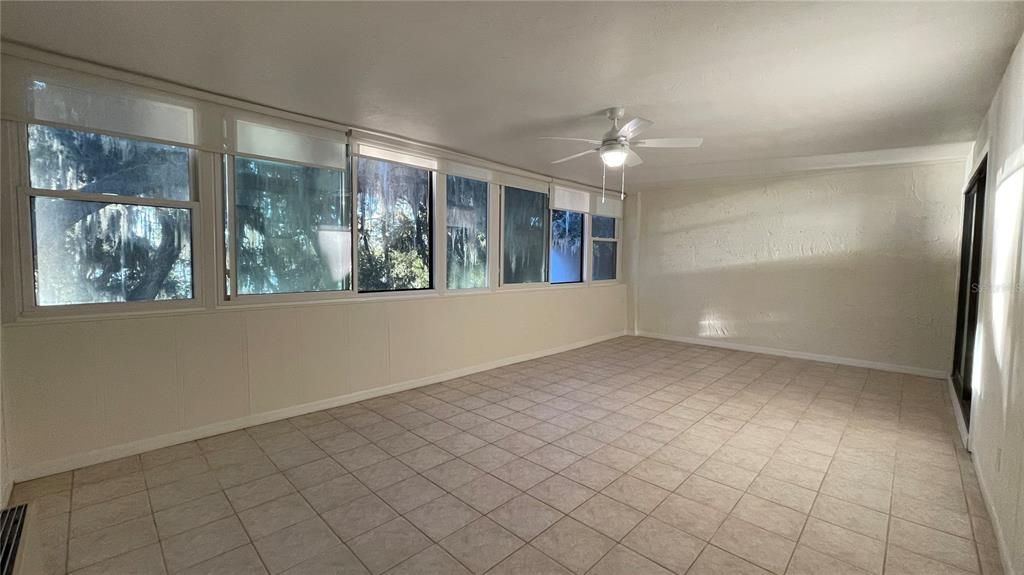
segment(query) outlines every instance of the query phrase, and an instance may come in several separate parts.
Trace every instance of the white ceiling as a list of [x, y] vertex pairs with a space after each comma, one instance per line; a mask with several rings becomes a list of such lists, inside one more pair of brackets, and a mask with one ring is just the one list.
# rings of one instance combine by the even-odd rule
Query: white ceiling
[[597, 137], [608, 127], [599, 110], [614, 105], [626, 105], [628, 117], [639, 114], [656, 122], [645, 136], [704, 136], [706, 145], [698, 150], [643, 150], [645, 163], [627, 174], [633, 185], [651, 186], [687, 177], [701, 164], [842, 153], [967, 141], [973, 139], [1024, 25], [1024, 4], [1002, 3], [365, 3], [76, 3], [2, 2], [2, 38], [243, 99], [369, 129], [388, 132], [551, 175], [599, 184], [600, 164], [595, 156], [552, 167], [549, 161], [582, 149], [573, 143], [537, 141], [543, 135]]

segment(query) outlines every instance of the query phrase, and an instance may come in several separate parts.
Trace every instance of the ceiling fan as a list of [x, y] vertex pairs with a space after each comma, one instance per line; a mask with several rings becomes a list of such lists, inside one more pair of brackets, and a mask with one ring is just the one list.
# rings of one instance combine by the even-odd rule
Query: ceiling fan
[[559, 164], [594, 153], [599, 153], [604, 165], [609, 168], [617, 168], [622, 166], [633, 167], [644, 162], [632, 148], [696, 148], [701, 146], [703, 138], [672, 138], [634, 139], [654, 123], [649, 120], [639, 117], [634, 118], [620, 127], [620, 123], [624, 117], [626, 110], [622, 107], [612, 107], [605, 112], [612, 125], [611, 129], [603, 135], [600, 140], [568, 137], [544, 137], [540, 139], [581, 142], [597, 146], [596, 147], [553, 161], [552, 164]]

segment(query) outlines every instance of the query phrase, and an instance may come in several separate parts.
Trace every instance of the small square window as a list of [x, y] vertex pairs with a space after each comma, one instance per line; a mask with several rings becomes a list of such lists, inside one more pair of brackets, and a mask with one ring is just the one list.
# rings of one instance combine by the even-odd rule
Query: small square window
[[594, 215], [591, 220], [592, 224], [592, 238], [615, 239], [616, 237], [616, 232], [615, 227], [616, 222], [615, 218], [611, 217]]

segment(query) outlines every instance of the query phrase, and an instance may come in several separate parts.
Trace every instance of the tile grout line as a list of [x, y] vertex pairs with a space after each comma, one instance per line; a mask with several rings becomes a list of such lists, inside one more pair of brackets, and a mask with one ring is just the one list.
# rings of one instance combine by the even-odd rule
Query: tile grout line
[[[490, 405], [495, 405], [518, 397], [528, 401], [525, 397], [529, 396], [540, 401], [533, 402], [533, 406], [544, 406], [549, 402], [564, 398], [566, 399], [577, 392], [594, 394], [592, 399], [581, 401], [572, 400], [576, 405], [567, 409], [562, 407], [556, 408], [548, 407], [549, 410], [560, 412], [560, 414], [539, 419], [538, 425], [545, 424], [549, 426], [553, 425], [560, 427], [552, 422], [563, 414], [572, 414], [575, 410], [585, 406], [591, 406], [598, 408], [598, 404], [611, 409], [605, 410], [605, 415], [595, 420], [588, 417], [581, 418], [578, 423], [585, 423], [581, 420], [586, 420], [585, 425], [576, 425], [570, 428], [562, 428], [568, 432], [560, 437], [565, 437], [579, 432], [583, 429], [597, 424], [606, 425], [603, 421], [607, 416], [614, 414], [621, 414], [621, 417], [633, 417], [642, 423], [626, 428], [616, 426], [613, 428], [621, 432], [613, 441], [605, 441], [606, 438], [593, 438], [605, 447], [612, 446], [620, 438], [628, 435], [638, 438], [642, 438], [660, 446], [651, 453], [647, 453], [646, 448], [630, 448], [625, 451], [641, 458], [639, 462], [631, 465], [626, 471], [620, 471], [621, 468], [613, 468], [617, 475], [615, 481], [620, 481], [627, 477], [657, 489], [666, 491], [666, 496], [658, 501], [650, 513], [637, 509], [645, 516], [641, 521], [652, 517], [652, 513], [660, 507], [672, 494], [689, 499], [676, 493], [682, 483], [674, 489], [666, 489], [653, 483], [647, 479], [633, 474], [640, 466], [648, 462], [657, 462], [666, 465], [659, 460], [654, 458], [657, 452], [663, 448], [671, 445], [676, 449], [682, 449], [672, 445], [687, 433], [697, 425], [704, 425], [728, 433], [728, 437], [720, 442], [714, 439], [715, 447], [708, 454], [689, 452], [701, 457], [701, 463], [691, 471], [679, 468], [669, 464], [669, 467], [686, 473], [685, 481], [692, 477], [696, 477], [734, 489], [728, 484], [721, 484], [716, 480], [698, 473], [703, 466], [712, 461], [750, 472], [754, 471], [744, 467], [740, 467], [728, 462], [725, 458], [715, 458], [721, 453], [723, 448], [728, 447], [752, 454], [758, 454], [758, 450], [750, 451], [743, 447], [737, 447], [731, 443], [742, 429], [747, 426], [763, 427], [765, 429], [773, 429], [786, 432], [783, 438], [774, 444], [770, 452], [766, 457], [766, 462], [754, 475], [754, 480], [761, 476], [772, 477], [764, 474], [764, 467], [775, 460], [784, 461], [798, 468], [818, 471], [812, 468], [804, 468], [801, 462], [792, 461], [780, 456], [780, 451], [787, 441], [793, 440], [795, 431], [816, 401], [820, 399], [840, 401], [846, 404], [845, 400], [825, 397], [824, 392], [829, 389], [840, 390], [849, 389], [849, 385], [833, 385], [828, 379], [835, 379], [836, 375], [843, 373], [833, 365], [828, 371], [829, 375], [822, 375], [818, 373], [809, 373], [816, 389], [815, 396], [807, 402], [802, 402], [803, 408], [793, 421], [793, 425], [787, 430], [776, 427], [767, 422], [754, 420], [767, 411], [774, 401], [789, 388], [799, 383], [800, 374], [815, 371], [817, 364], [802, 362], [803, 368], [798, 370], [786, 369], [780, 370], [773, 376], [773, 372], [780, 366], [786, 366], [787, 362], [776, 362], [771, 365], [756, 366], [752, 369], [746, 369], [753, 362], [762, 358], [755, 354], [720, 354], [697, 348], [686, 347], [687, 353], [667, 352], [661, 353], [663, 347], [659, 347], [648, 353], [652, 357], [661, 359], [653, 359], [649, 368], [639, 368], [640, 362], [635, 362], [629, 367], [623, 367], [626, 363], [620, 363], [624, 358], [624, 354], [617, 359], [611, 360], [613, 365], [620, 366], [608, 371], [600, 369], [585, 369], [587, 362], [597, 357], [597, 353], [585, 354], [575, 354], [575, 361], [541, 361], [525, 362], [519, 365], [528, 369], [511, 370], [494, 370], [499, 374], [509, 373], [510, 377], [470, 378], [463, 378], [461, 385], [438, 385], [453, 391], [467, 390], [468, 394], [463, 393], [463, 398], [479, 397], [488, 394], [487, 402], [477, 409], [464, 410], [460, 413], [474, 413]], [[646, 423], [655, 425], [652, 420], [661, 415], [672, 415], [668, 412], [677, 407], [684, 407], [688, 409], [697, 409], [702, 416], [693, 421], [688, 421], [686, 427], [676, 428], [668, 428], [674, 432], [670, 439], [664, 440], [664, 436], [659, 437], [643, 435], [635, 430]], [[851, 426], [857, 414], [857, 408], [863, 404], [867, 388], [865, 383], [870, 383], [868, 376], [861, 374], [864, 378], [860, 384], [857, 399], [848, 412], [841, 417], [827, 412], [821, 414], [826, 417], [841, 420], [843, 425], [843, 429], [835, 445], [840, 446], [851, 431]], [[888, 548], [888, 533], [891, 528], [892, 514], [894, 502], [893, 492], [896, 475], [894, 471], [889, 481], [889, 509], [886, 515], [887, 527], [882, 558], [884, 570], [885, 564], [885, 558]], [[819, 481], [811, 506], [806, 515], [800, 533], [794, 543], [794, 548], [798, 546], [817, 501], [823, 493], [821, 491], [822, 482]], [[528, 461], [536, 465], [533, 461], [526, 458], [530, 453], [556, 444], [560, 438], [550, 441], [546, 438], [540, 438], [541, 445], [519, 456], [518, 451], [513, 452], [514, 458], [510, 461]], [[401, 392], [378, 399], [385, 400], [389, 399], [397, 404], [401, 404], [415, 412], [425, 411], [402, 402], [413, 396], [407, 392]], [[519, 434], [528, 435], [523, 432], [530, 428], [511, 427], [511, 432], [505, 436], [491, 441], [484, 439], [481, 448], [488, 446], [496, 446], [505, 437]], [[305, 427], [300, 427], [291, 422], [290, 429], [266, 437], [271, 437], [297, 431], [308, 441], [319, 447], [305, 431]], [[977, 559], [980, 564], [980, 555], [973, 518], [968, 511], [968, 518], [971, 522], [972, 535], [971, 539], [975, 550]], [[346, 432], [352, 432], [361, 436], [359, 429], [347, 425], [337, 416], [332, 413], [326, 413], [334, 421], [338, 421]], [[902, 402], [904, 394], [905, 381], [901, 380], [896, 382], [889, 382], [890, 385], [899, 385], [901, 390], [899, 397], [900, 408], [897, 413], [897, 419], [902, 419]], [[284, 475], [288, 470], [306, 464], [292, 465], [286, 468], [271, 460], [272, 466], [276, 471], [266, 477], [278, 474]], [[346, 467], [341, 466], [344, 475], [352, 475], [358, 483], [376, 497], [377, 492], [367, 486]], [[833, 448], [829, 463], [822, 475], [823, 480], [827, 477], [836, 462], [835, 455], [837, 449]], [[500, 425], [505, 424], [499, 420], [512, 414], [508, 414], [498, 417], [493, 417], [497, 412], [492, 411], [488, 416], [482, 416], [491, 424], [496, 423]], [[664, 390], [668, 395], [666, 404], [671, 404], [667, 407], [651, 402], [644, 403], [645, 400], [662, 401], [665, 397], [655, 400], [654, 396], [660, 394]], [[329, 460], [335, 463], [339, 463], [336, 457], [344, 452], [331, 453], [324, 452], [322, 457], [313, 461]], [[596, 461], [591, 458], [593, 452], [583, 455], [573, 452], [575, 458], [573, 465], [581, 461]], [[288, 483], [300, 496], [307, 505], [311, 505], [306, 496], [297, 487], [292, 480], [285, 476]], [[401, 429], [395, 436], [412, 432], [415, 436], [415, 427], [404, 424], [397, 424]], [[734, 429], [732, 425], [719, 426], [717, 418], [726, 418], [722, 421], [735, 420], [743, 424]], [[414, 469], [415, 473], [412, 477], [422, 477], [428, 481], [433, 482], [423, 474], [444, 462], [422, 470]], [[701, 542], [701, 547], [694, 559], [699, 559], [707, 547], [715, 546], [698, 537]], [[155, 521], [156, 512], [152, 511], [152, 497], [146, 480], [147, 490], [147, 498], [150, 508], [151, 521]], [[960, 480], [961, 494], [966, 500], [966, 490], [964, 486], [962, 462], [958, 461], [961, 476]], [[400, 457], [413, 450], [406, 450], [393, 455], [388, 449], [389, 460], [402, 461]], [[563, 475], [565, 467], [553, 473], [549, 478], [557, 476], [576, 484], [575, 480]], [[398, 419], [405, 412], [388, 415], [383, 417], [383, 421], [391, 421], [394, 426], [397, 422], [391, 418]], [[570, 517], [573, 512], [592, 498], [592, 495], [568, 512], [564, 514], [559, 510], [562, 517]], [[743, 405], [756, 405], [757, 409], [748, 415], [739, 410]], [[613, 540], [614, 544], [609, 551], [597, 558], [593, 565], [598, 564], [616, 545], [622, 545], [621, 540]], [[264, 457], [269, 458], [269, 454], [260, 442], [256, 442], [259, 452]], [[751, 480], [741, 492], [741, 497], [749, 494], [753, 497], [757, 497], [750, 492]], [[71, 515], [74, 510], [69, 510], [67, 532], [68, 543], [70, 543]], [[504, 482], [493, 473], [497, 469], [490, 471], [479, 469], [483, 474]], [[377, 406], [370, 405], [367, 413], [377, 413], [377, 407], [388, 409], [378, 402]], [[605, 491], [610, 484], [606, 484], [600, 489], [587, 489], [595, 493], [599, 493], [606, 496]], [[628, 411], [629, 407], [650, 411], [655, 416], [650, 416], [636, 410]], [[65, 570], [69, 565], [70, 558], [67, 548], [65, 548]], [[248, 531], [242, 524], [246, 534], [247, 544], [252, 544], [253, 540]], [[404, 514], [395, 514], [404, 519], [405, 515], [429, 503], [429, 502], [420, 505]], [[440, 542], [434, 543], [428, 536], [427, 540], [433, 542], [426, 549], [436, 545], [446, 552]], [[507, 397], [503, 400], [495, 401], [495, 393], [501, 393]], [[421, 447], [433, 445], [442, 451], [447, 451], [440, 448], [432, 441], [428, 440]], [[467, 453], [459, 456], [449, 453], [455, 458], [451, 461], [456, 460], [466, 462], [463, 458]], [[432, 394], [418, 392], [423, 399], [434, 398]], [[524, 491], [514, 486], [516, 493], [529, 495], [529, 489]], [[701, 405], [684, 406], [691, 398]], [[759, 386], [755, 388], [759, 381], [767, 377], [771, 379], [763, 382], [768, 386]], [[459, 427], [456, 435], [465, 434], [473, 428], [467, 430]], [[314, 509], [315, 515], [319, 520], [324, 521], [322, 514]], [[535, 382], [527, 386], [519, 383], [531, 379]], [[228, 504], [232, 506], [233, 516], [240, 520], [238, 512], [234, 510], [233, 504]], [[776, 479], [782, 483], [799, 487], [799, 485], [790, 484], [788, 480]], [[225, 494], [227, 490], [220, 484], [218, 493]], [[113, 501], [119, 497], [115, 497], [109, 500], [98, 502], [94, 505], [101, 505], [105, 502]], [[199, 499], [196, 497], [177, 504], [181, 505]], [[621, 539], [623, 540], [636, 529], [636, 525]], [[512, 409], [513, 414], [530, 408]], [[240, 485], [263, 479], [257, 478], [248, 480]], [[726, 519], [732, 516], [735, 506], [726, 515]], [[794, 557], [791, 552], [787, 562], [787, 567]], [[162, 550], [162, 539], [158, 534], [158, 544]], [[524, 543], [528, 545], [540, 535], [540, 534]], [[576, 384], [564, 385], [570, 380], [576, 380]], [[677, 369], [673, 370], [673, 365], [677, 368], [683, 365], [687, 366], [681, 370]], [[366, 445], [372, 446], [378, 443], [371, 440]], [[445, 494], [452, 495], [447, 489], [440, 488]], [[434, 422], [441, 422], [446, 420], [441, 418], [435, 418]], [[903, 428], [901, 423], [894, 431], [898, 432]], [[296, 418], [291, 418], [272, 423], [286, 422]], [[404, 559], [401, 564], [415, 556], [415, 554]], [[498, 561], [498, 564], [507, 559], [508, 555]], [[206, 463], [206, 453], [200, 452]], [[834, 525], [828, 520], [815, 519]], [[551, 469], [541, 465], [548, 473]], [[390, 505], [385, 502], [386, 506], [394, 512]], [[377, 439], [382, 441], [391, 435]], [[633, 507], [634, 503], [626, 503], [629, 507]], [[849, 503], [845, 498], [841, 497], [840, 500]], [[73, 497], [73, 488], [68, 500]], [[416, 531], [423, 535], [421, 531], [417, 526]], [[629, 426], [628, 420], [621, 422]], [[250, 433], [246, 432], [247, 437], [253, 437]], [[187, 479], [193, 476], [188, 476], [177, 481]], [[762, 393], [770, 390], [770, 395]], [[716, 533], [721, 527], [721, 523], [716, 529]], [[338, 545], [348, 545], [341, 541]], [[489, 517], [489, 514], [482, 514], [483, 517]], [[472, 385], [474, 391], [468, 391]], [[811, 414], [812, 419], [818, 414]], [[362, 560], [355, 556], [362, 565]], [[785, 504], [780, 506], [789, 509]], [[552, 527], [549, 526], [542, 534]], [[776, 532], [768, 530], [769, 534]], [[331, 410], [324, 410], [324, 414]], [[912, 429], [911, 433], [918, 433]], [[460, 380], [451, 380], [452, 383]], [[927, 526], [922, 526], [930, 529], [934, 529]], [[166, 566], [166, 557], [163, 558]], [[208, 469], [205, 473], [213, 471]], [[232, 551], [238, 547], [224, 552]], [[538, 371], [542, 373], [538, 377]], [[670, 391], [666, 391], [670, 388], [674, 388]], [[642, 449], [635, 452], [634, 449]], [[955, 452], [953, 456], [959, 456]], [[468, 464], [475, 468], [474, 464]], [[710, 538], [714, 538], [714, 532]], [[641, 553], [643, 557], [650, 559]], [[637, 348], [633, 346], [628, 349]], [[259, 556], [262, 563], [263, 558]], [[546, 378], [543, 373], [547, 373]], [[107, 558], [102, 561], [111, 559]], [[563, 403], [559, 405], [567, 405]], [[290, 495], [280, 496], [285, 497]]]

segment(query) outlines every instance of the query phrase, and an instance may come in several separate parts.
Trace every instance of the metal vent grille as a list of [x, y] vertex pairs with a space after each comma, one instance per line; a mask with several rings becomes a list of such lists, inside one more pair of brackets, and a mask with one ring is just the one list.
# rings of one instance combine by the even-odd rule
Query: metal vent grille
[[0, 575], [11, 575], [14, 571], [15, 562], [24, 524], [27, 508], [25, 504], [6, 509], [0, 512]]

